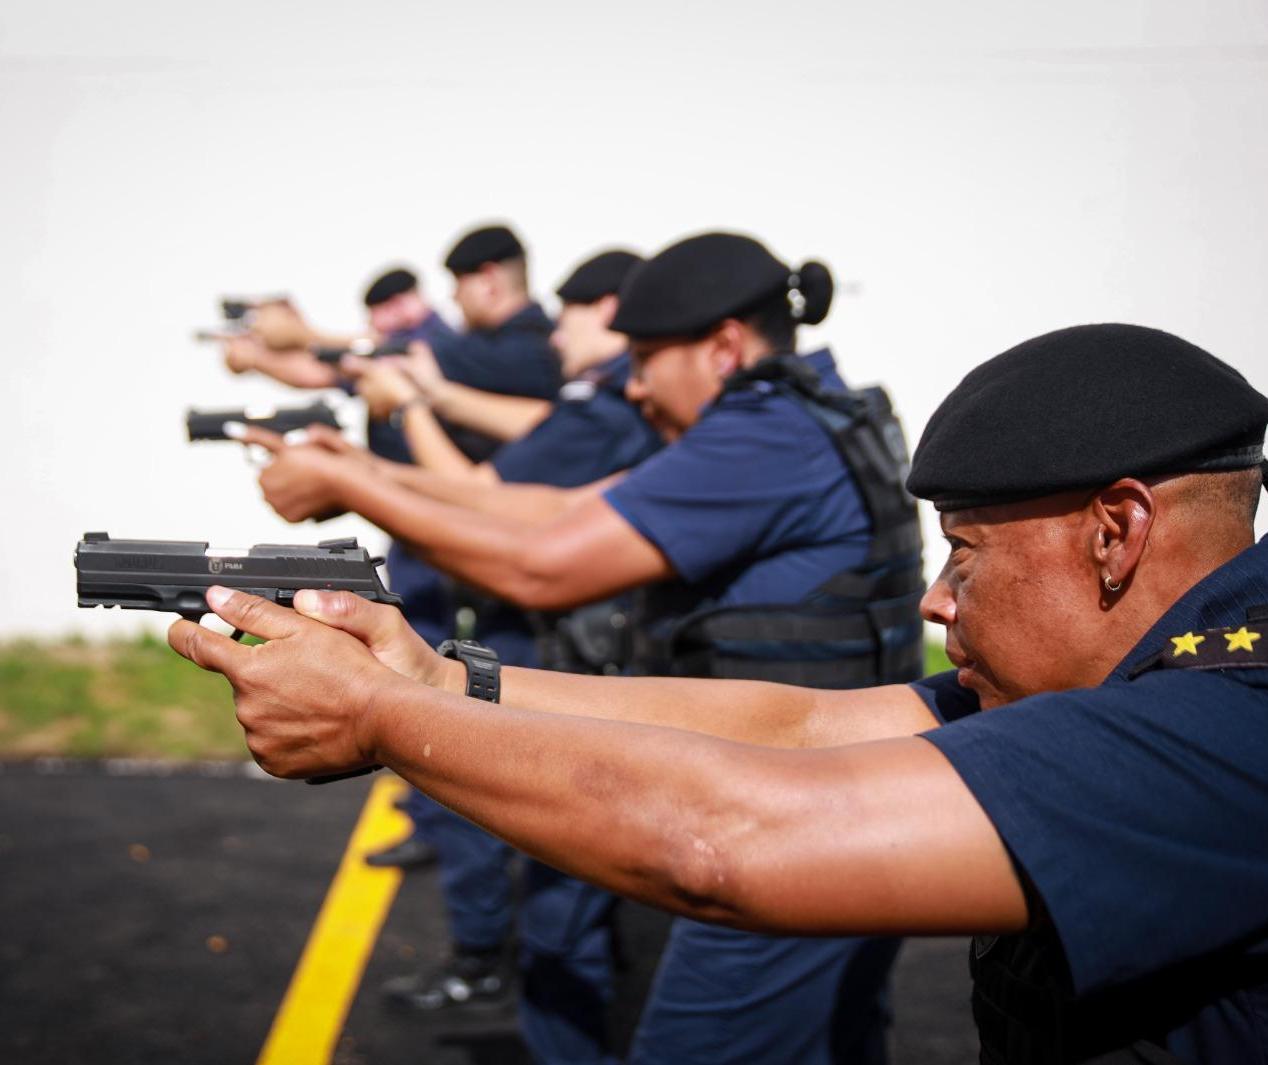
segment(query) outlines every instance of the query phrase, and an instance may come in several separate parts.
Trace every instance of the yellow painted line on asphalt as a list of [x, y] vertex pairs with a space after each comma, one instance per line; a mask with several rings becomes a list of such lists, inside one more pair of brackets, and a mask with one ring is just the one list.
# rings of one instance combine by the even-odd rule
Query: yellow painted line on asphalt
[[396, 895], [402, 876], [400, 869], [368, 867], [363, 856], [400, 838], [406, 819], [391, 803], [400, 792], [400, 780], [383, 773], [373, 784], [256, 1065], [329, 1065], [374, 945]]

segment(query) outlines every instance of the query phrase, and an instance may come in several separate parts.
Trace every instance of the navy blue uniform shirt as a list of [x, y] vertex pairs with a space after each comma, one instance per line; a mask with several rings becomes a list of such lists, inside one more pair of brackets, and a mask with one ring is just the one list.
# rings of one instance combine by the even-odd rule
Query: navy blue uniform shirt
[[522, 438], [504, 445], [491, 461], [503, 482], [538, 483], [567, 488], [589, 484], [621, 470], [632, 469], [662, 447], [661, 438], [624, 397], [624, 387], [630, 371], [630, 357], [625, 353], [597, 367], [594, 371], [564, 386], [549, 416]]
[[[801, 601], [832, 575], [862, 566], [868, 552], [872, 525], [859, 489], [827, 433], [799, 403], [760, 380], [745, 389], [723, 393], [684, 435], [603, 494], [608, 503], [643, 536], [661, 550], [690, 588], [690, 598], [713, 605], [787, 604]], [[803, 356], [828, 388], [845, 389], [828, 350]]]
[[[534, 302], [494, 329], [456, 333], [434, 311], [415, 328], [392, 334], [390, 340], [423, 340], [431, 346], [445, 378], [481, 390], [549, 399], [558, 391], [560, 376], [558, 359], [548, 341], [554, 324]], [[449, 581], [394, 541], [388, 556], [388, 570], [392, 588], [406, 600], [402, 609], [416, 630], [433, 644], [452, 636], [452, 603]], [[367, 441], [371, 451], [393, 461], [410, 463], [414, 460], [402, 431], [388, 422], [371, 420], [367, 427]], [[497, 442], [472, 430], [442, 423], [460, 450], [474, 461], [482, 461], [496, 450]]]
[[[485, 391], [544, 399], [554, 398], [562, 382], [558, 358], [548, 341], [554, 325], [537, 303], [532, 303], [495, 328], [457, 333], [432, 311], [418, 326], [390, 334], [388, 341], [424, 341], [432, 348], [441, 371], [447, 380]], [[408, 463], [413, 461], [402, 431], [383, 421], [369, 423], [368, 441], [371, 451], [393, 461]], [[484, 461], [497, 449], [497, 442], [480, 433], [442, 422], [447, 432], [464, 454], [475, 461]]]
[[1113, 994], [1116, 1011], [1137, 1011], [1151, 1026], [1140, 1035], [1165, 1034], [1167, 1049], [1191, 1065], [1241, 1065], [1268, 1062], [1268, 668], [1219, 671], [1154, 670], [1128, 681], [1130, 668], [1169, 645], [1170, 636], [1245, 624], [1248, 608], [1268, 603], [1268, 543], [1267, 537], [1197, 584], [1166, 613], [1100, 687], [1042, 694], [981, 714], [974, 695], [945, 673], [913, 685], [946, 725], [923, 736], [944, 754], [979, 802], [1041, 900], [1064, 949], [1074, 994], [1093, 999]]
[[549, 339], [555, 325], [538, 304], [531, 303], [496, 327], [451, 334], [432, 345], [438, 364], [447, 379], [485, 391], [553, 400], [563, 382], [559, 361]]

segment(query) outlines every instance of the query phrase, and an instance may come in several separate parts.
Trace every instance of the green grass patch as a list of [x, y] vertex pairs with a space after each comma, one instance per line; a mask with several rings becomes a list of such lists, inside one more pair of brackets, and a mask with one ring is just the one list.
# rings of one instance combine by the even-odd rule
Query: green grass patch
[[946, 656], [943, 644], [939, 643], [926, 643], [925, 652], [925, 668], [926, 676], [947, 671], [955, 668]]
[[[210, 759], [245, 759], [248, 755], [234, 715], [230, 689], [222, 677], [204, 672], [176, 655], [161, 640], [150, 636], [95, 644], [76, 638], [55, 642], [20, 640], [0, 643], [0, 755], [8, 757], [66, 756], [77, 757], [146, 757], [185, 760]], [[940, 645], [926, 645], [926, 672], [935, 673], [951, 668]]]
[[124, 756], [187, 759], [248, 757], [240, 729], [235, 719], [229, 685], [220, 677], [200, 670], [173, 653], [164, 642], [149, 636], [94, 645], [75, 639], [54, 643], [20, 640], [0, 644], [0, 753], [13, 758], [53, 755], [80, 757]]

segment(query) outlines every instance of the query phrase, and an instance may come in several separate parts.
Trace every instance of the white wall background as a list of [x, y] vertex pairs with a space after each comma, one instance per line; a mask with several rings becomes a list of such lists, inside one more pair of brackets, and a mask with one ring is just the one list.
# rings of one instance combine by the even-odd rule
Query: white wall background
[[0, 11], [0, 300], [4, 549], [0, 562], [0, 635], [162, 628], [166, 617], [75, 610], [71, 551], [82, 531], [206, 540], [224, 546], [367, 531], [355, 518], [320, 529], [287, 527], [263, 505], [236, 449], [183, 442], [183, 409], [284, 397], [283, 389], [229, 376], [189, 332], [211, 321], [218, 292], [289, 290], [318, 322], [335, 329], [359, 324], [358, 291], [385, 262], [414, 261], [441, 295], [447, 287], [436, 263], [454, 234], [476, 219], [509, 217], [529, 239], [542, 292], [596, 245], [620, 242], [651, 250], [688, 231], [727, 226], [753, 231], [789, 260], [820, 256], [857, 290], [841, 299], [821, 332], [854, 382], [883, 378], [899, 400], [913, 441], [940, 397], [977, 361], [1040, 331], [1088, 320], [1127, 320], [1171, 329], [1218, 353], [1268, 390], [1268, 6], [1260, 0], [1046, 0], [760, 3], [336, 3], [8, 0]]

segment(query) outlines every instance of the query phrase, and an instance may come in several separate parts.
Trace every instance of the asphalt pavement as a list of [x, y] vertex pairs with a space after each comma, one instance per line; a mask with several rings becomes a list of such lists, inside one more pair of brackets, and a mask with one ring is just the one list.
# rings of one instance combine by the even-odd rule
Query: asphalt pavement
[[[165, 773], [151, 765], [54, 763], [0, 765], [0, 1062], [28, 1065], [172, 1065], [220, 1065], [256, 1061], [371, 784], [364, 778], [320, 787], [267, 780], [237, 766], [208, 766]], [[337, 1065], [528, 1065], [511, 1012], [443, 1022], [393, 1014], [380, 1005], [377, 989], [385, 979], [440, 959], [445, 951], [444, 921], [433, 871], [408, 874], [376, 942], [334, 1055]], [[969, 1016], [966, 947], [962, 940], [912, 940], [904, 948], [895, 975], [892, 1065], [969, 1065], [976, 1060], [976, 1041]], [[626, 903], [619, 919], [629, 964], [622, 974], [612, 1022], [618, 1047], [629, 1038], [669, 922], [663, 914]]]

